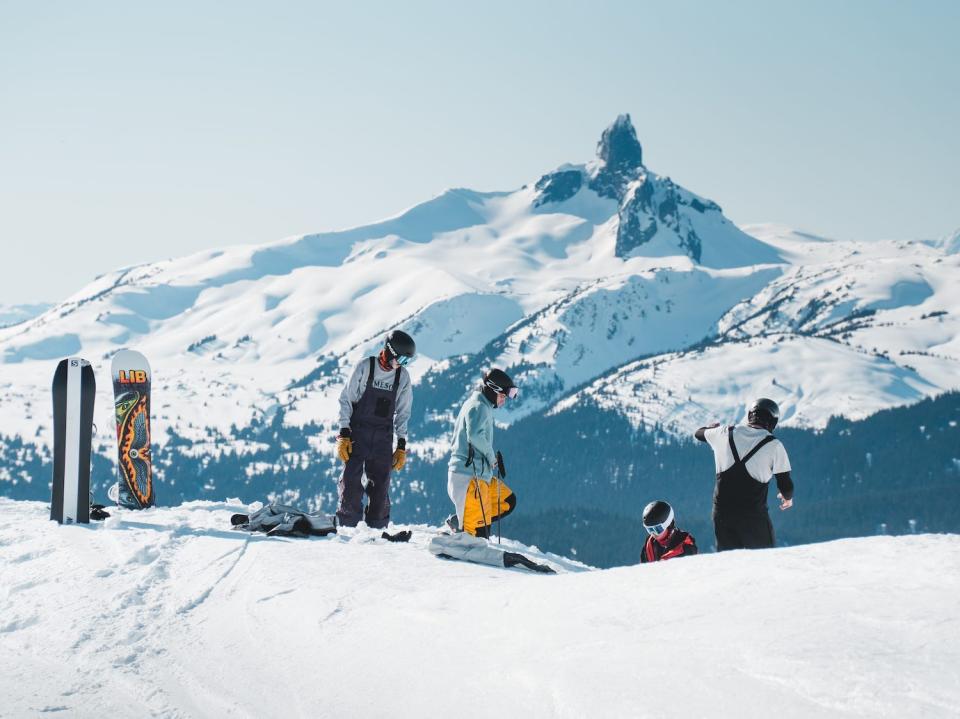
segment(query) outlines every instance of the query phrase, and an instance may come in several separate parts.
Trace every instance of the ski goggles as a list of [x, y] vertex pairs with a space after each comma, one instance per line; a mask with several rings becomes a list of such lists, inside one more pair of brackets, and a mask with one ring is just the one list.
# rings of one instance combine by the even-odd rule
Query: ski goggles
[[491, 389], [496, 392], [507, 395], [511, 399], [516, 398], [519, 393], [519, 388], [514, 386], [505, 389], [490, 380], [486, 380], [485, 384]]
[[662, 524], [648, 525], [644, 525], [644, 527], [649, 534], [654, 537], [657, 537], [663, 534], [667, 529], [669, 525], [661, 523]]
[[396, 359], [397, 363], [401, 366], [406, 366], [411, 363], [415, 360], [415, 356], [400, 355]]

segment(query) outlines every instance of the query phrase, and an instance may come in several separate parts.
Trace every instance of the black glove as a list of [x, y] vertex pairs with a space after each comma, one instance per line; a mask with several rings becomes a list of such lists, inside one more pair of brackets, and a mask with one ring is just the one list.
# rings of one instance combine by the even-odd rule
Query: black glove
[[381, 536], [381, 537], [391, 542], [408, 542], [412, 536], [412, 532], [408, 530], [403, 530], [392, 535], [384, 531]]

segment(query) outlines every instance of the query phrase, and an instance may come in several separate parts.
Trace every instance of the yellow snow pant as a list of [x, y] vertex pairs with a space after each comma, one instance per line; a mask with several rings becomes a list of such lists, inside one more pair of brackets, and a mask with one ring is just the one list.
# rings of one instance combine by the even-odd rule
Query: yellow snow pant
[[510, 488], [501, 480], [495, 477], [488, 481], [474, 477], [468, 486], [465, 500], [462, 525], [463, 530], [475, 536], [482, 537], [490, 537], [490, 527], [498, 519], [504, 517], [514, 510], [516, 503], [516, 497]]

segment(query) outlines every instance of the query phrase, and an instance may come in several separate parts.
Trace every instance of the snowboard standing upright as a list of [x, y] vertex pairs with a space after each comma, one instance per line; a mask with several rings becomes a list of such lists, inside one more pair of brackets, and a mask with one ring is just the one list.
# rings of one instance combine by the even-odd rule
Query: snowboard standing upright
[[92, 432], [95, 395], [95, 382], [93, 370], [88, 361], [75, 357], [60, 361], [55, 372], [52, 386], [54, 426], [54, 453], [51, 510], [51, 518], [61, 523], [90, 523], [90, 479]]
[[118, 447], [118, 505], [129, 509], [141, 509], [153, 506], [155, 502], [150, 444], [150, 396], [151, 370], [146, 358], [139, 352], [128, 350], [119, 350], [113, 357], [111, 367], [113, 384]]

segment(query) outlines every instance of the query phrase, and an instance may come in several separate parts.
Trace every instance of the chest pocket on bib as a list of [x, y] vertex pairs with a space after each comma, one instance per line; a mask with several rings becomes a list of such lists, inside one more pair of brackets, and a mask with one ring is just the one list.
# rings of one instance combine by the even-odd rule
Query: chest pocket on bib
[[378, 397], [376, 400], [374, 412], [375, 416], [379, 418], [389, 418], [392, 413], [392, 407], [393, 403], [390, 397]]

